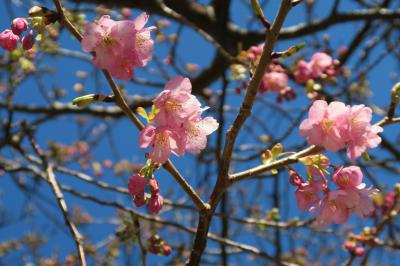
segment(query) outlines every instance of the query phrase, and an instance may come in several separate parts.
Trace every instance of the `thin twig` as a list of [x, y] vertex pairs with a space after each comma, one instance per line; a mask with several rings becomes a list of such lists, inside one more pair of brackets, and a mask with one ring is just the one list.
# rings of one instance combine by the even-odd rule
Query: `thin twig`
[[57, 199], [58, 204], [63, 214], [66, 225], [68, 226], [77, 246], [78, 253], [81, 266], [87, 266], [86, 262], [84, 249], [83, 244], [83, 237], [79, 232], [75, 225], [68, 216], [68, 212], [67, 205], [64, 198], [63, 194], [58, 184], [55, 176], [53, 170], [52, 164], [48, 164], [46, 170], [48, 180]]

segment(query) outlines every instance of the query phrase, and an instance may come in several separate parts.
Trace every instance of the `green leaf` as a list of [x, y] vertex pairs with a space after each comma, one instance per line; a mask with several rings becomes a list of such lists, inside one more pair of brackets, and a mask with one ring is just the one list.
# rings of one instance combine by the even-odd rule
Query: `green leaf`
[[136, 110], [136, 111], [138, 114], [139, 115], [147, 120], [148, 118], [148, 116], [146, 110], [142, 107], [138, 107]]

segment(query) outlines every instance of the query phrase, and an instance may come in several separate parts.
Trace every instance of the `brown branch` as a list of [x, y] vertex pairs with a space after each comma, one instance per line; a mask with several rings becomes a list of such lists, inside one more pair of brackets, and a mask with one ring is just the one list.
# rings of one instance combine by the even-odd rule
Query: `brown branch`
[[146, 257], [147, 251], [143, 243], [141, 238], [140, 223], [138, 218], [139, 217], [135, 216], [132, 212], [130, 213], [133, 225], [135, 228], [135, 234], [141, 251], [142, 263], [143, 266], [146, 266]]
[[46, 170], [48, 180], [57, 199], [58, 204], [63, 214], [66, 225], [68, 226], [73, 237], [75, 241], [77, 247], [79, 259], [82, 266], [87, 266], [86, 262], [84, 249], [83, 244], [83, 238], [76, 227], [74, 223], [69, 219], [67, 205], [64, 198], [63, 194], [58, 184], [55, 176], [53, 170], [53, 166], [50, 164], [48, 164]]
[[233, 124], [227, 132], [223, 153], [219, 162], [219, 168], [217, 180], [210, 198], [209, 202], [211, 206], [211, 211], [207, 213], [200, 213], [196, 236], [194, 242], [188, 264], [191, 265], [200, 265], [201, 257], [206, 245], [207, 239], [206, 237], [208, 232], [212, 217], [221, 197], [229, 184], [229, 178], [228, 173], [234, 145], [239, 132], [244, 123], [251, 112], [257, 93], [259, 87], [267, 66], [271, 61], [271, 55], [280, 30], [286, 17], [286, 16], [291, 8], [291, 1], [287, 0], [283, 0], [276, 18], [271, 28], [267, 33], [264, 50], [245, 96], [238, 114]]
[[[279, 39], [292, 39], [301, 37], [315, 33], [326, 29], [332, 26], [348, 22], [379, 20], [385, 20], [389, 22], [395, 19], [400, 19], [400, 9], [392, 10], [384, 8], [376, 8], [372, 9], [354, 10], [350, 12], [345, 12], [337, 13], [333, 16], [331, 15], [321, 20], [311, 22], [307, 24], [303, 23], [298, 25], [284, 28], [280, 31]], [[230, 25], [229, 30], [235, 32], [244, 44], [250, 43], [249, 44], [253, 45], [263, 40], [264, 36], [263, 32], [250, 32], [244, 29], [239, 28], [235, 25]]]

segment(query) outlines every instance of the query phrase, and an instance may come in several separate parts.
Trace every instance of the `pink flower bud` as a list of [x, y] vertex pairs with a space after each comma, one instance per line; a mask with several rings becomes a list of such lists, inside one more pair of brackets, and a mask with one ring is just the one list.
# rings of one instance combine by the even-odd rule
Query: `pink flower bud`
[[382, 208], [382, 212], [385, 216], [387, 214], [393, 209], [395, 201], [396, 195], [397, 194], [393, 191], [391, 191], [386, 194], [384, 198], [384, 202]]
[[351, 251], [353, 250], [355, 246], [355, 242], [353, 241], [345, 241], [344, 246], [346, 250]]
[[131, 177], [129, 182], [128, 187], [129, 192], [132, 196], [136, 196], [144, 192], [145, 187], [147, 180], [146, 182], [146, 178], [137, 174]]
[[33, 47], [35, 40], [35, 38], [32, 31], [30, 31], [30, 33], [28, 35], [23, 37], [22, 40], [22, 45], [24, 50], [29, 50]]
[[290, 170], [289, 175], [290, 173], [290, 177], [289, 182], [294, 186], [300, 186], [303, 182], [302, 178], [294, 171], [292, 170]]
[[172, 249], [169, 245], [165, 244], [162, 246], [161, 252], [160, 253], [165, 256], [169, 256], [171, 254], [172, 250]]
[[136, 207], [140, 207], [144, 205], [146, 202], [145, 194], [144, 191], [143, 192], [136, 195], [134, 199], [134, 203]]
[[10, 51], [12, 51], [16, 49], [17, 48], [17, 44], [19, 40], [19, 39], [18, 35], [15, 35], [11, 30], [7, 29], [0, 33], [0, 46], [4, 49]]
[[12, 23], [11, 26], [11, 28], [14, 34], [19, 35], [26, 30], [27, 30], [28, 26], [28, 21], [24, 18], [15, 18]]
[[162, 209], [163, 203], [163, 199], [161, 195], [157, 194], [153, 195], [152, 195], [147, 205], [150, 212], [150, 213], [155, 214], [156, 214]]
[[157, 179], [151, 178], [148, 185], [152, 195], [155, 195], [159, 193], [159, 185], [157, 181], [155, 180]]
[[365, 254], [365, 250], [364, 247], [359, 246], [355, 248], [354, 253], [356, 256], [360, 257], [364, 255]]

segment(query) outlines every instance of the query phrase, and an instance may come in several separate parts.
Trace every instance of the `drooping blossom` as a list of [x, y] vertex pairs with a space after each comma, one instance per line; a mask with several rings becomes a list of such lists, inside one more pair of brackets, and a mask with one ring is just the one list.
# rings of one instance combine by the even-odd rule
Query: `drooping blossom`
[[151, 38], [150, 32], [156, 27], [151, 27], [143, 28], [148, 21], [149, 17], [146, 13], [142, 13], [134, 20], [134, 24], [136, 32], [135, 41], [135, 49], [137, 53], [137, 60], [136, 62], [137, 66], [142, 67], [146, 65], [150, 61], [152, 57], [154, 42]]
[[128, 80], [132, 78], [134, 73], [133, 67], [143, 67], [151, 59], [153, 47], [153, 42], [151, 39], [150, 33], [153, 27], [143, 28], [148, 19], [148, 15], [143, 13], [133, 21], [124, 20], [122, 21], [114, 21], [107, 15], [102, 16], [97, 23], [90, 23], [85, 26], [85, 30], [82, 41], [82, 49], [87, 52], [96, 52], [93, 61], [95, 65], [102, 69], [109, 70], [114, 77], [124, 80]]
[[27, 30], [29, 24], [27, 20], [28, 19], [22, 18], [16, 18], [12, 21], [11, 28], [12, 32], [17, 35], [23, 34], [22, 33], [26, 30]]
[[366, 185], [362, 181], [362, 174], [359, 168], [354, 166], [348, 167], [341, 167], [334, 173], [333, 182], [340, 187], [332, 191], [325, 191], [325, 195], [318, 205], [319, 211], [316, 218], [316, 222], [318, 225], [325, 226], [332, 223], [341, 224], [346, 222], [353, 213], [360, 217], [364, 217], [370, 215], [374, 210], [373, 202], [371, 198], [378, 190], [371, 188], [366, 188]]
[[346, 139], [347, 149], [347, 154], [350, 159], [354, 160], [358, 157], [369, 148], [374, 148], [378, 146], [382, 139], [376, 134], [384, 130], [379, 126], [372, 125], [370, 124], [372, 117], [372, 109], [363, 105], [356, 105], [352, 107], [348, 106], [349, 112], [346, 126], [342, 127], [341, 135]]
[[154, 126], [147, 126], [140, 132], [139, 141], [139, 146], [142, 148], [146, 148], [152, 146], [154, 146], [152, 150], [149, 153], [149, 157], [158, 163], [165, 163], [168, 159], [171, 153], [171, 152], [179, 156], [183, 155], [186, 143], [186, 139], [181, 129], [176, 130], [165, 126], [155, 128]]
[[327, 183], [322, 180], [318, 180], [320, 181], [314, 181], [302, 183], [295, 192], [296, 199], [297, 205], [300, 210], [309, 210], [314, 206], [318, 205], [320, 201], [320, 193], [323, 192], [326, 188], [326, 184]]
[[322, 146], [328, 150], [333, 151], [338, 151], [344, 147], [345, 143], [340, 134], [339, 127], [344, 123], [346, 123], [345, 115], [347, 110], [345, 105], [340, 102], [332, 102], [328, 105], [326, 101], [320, 100], [314, 101], [314, 102], [309, 111], [309, 117], [300, 124], [300, 135], [307, 137], [308, 143], [310, 144]]
[[12, 30], [7, 29], [0, 33], [0, 46], [4, 49], [10, 51], [16, 50], [19, 39], [19, 36], [13, 33]]
[[350, 208], [348, 208], [347, 203], [346, 192], [343, 190], [338, 190], [331, 192], [327, 193], [321, 202], [319, 208], [320, 210], [316, 217], [316, 223], [320, 226], [326, 226], [332, 223], [341, 224], [345, 223], [351, 215]]
[[206, 117], [202, 119], [198, 116], [200, 115], [196, 115], [192, 118], [187, 120], [183, 125], [184, 131], [185, 129], [187, 139], [185, 149], [192, 153], [198, 153], [206, 147], [207, 143], [207, 135], [209, 135], [213, 132], [218, 129], [219, 124], [214, 118], [210, 117]]
[[177, 126], [178, 127], [184, 122], [195, 114], [199, 112], [201, 104], [200, 103], [195, 96], [191, 94], [192, 87], [189, 79], [177, 76], [166, 83], [165, 88], [153, 101], [154, 105], [159, 109], [159, 111], [154, 120], [155, 123], [159, 125]]

